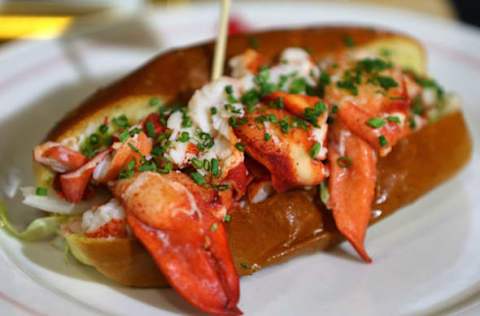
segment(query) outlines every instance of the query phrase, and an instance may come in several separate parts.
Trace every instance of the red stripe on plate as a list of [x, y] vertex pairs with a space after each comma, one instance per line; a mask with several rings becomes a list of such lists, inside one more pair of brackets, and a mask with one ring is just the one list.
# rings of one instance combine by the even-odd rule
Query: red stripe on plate
[[42, 314], [21, 303], [10, 297], [5, 294], [6, 293], [0, 292], [0, 299], [4, 301], [9, 303], [19, 309], [33, 316], [47, 316], [44, 314]]

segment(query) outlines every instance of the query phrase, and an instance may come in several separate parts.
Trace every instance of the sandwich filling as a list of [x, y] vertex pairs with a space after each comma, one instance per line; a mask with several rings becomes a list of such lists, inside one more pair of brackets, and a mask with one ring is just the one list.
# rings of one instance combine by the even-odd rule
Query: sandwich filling
[[[323, 201], [332, 211], [339, 229], [366, 261], [370, 260], [363, 247], [364, 232], [371, 216], [371, 207], [375, 187], [375, 167], [377, 156], [386, 156], [397, 142], [459, 105], [455, 96], [448, 94], [433, 80], [402, 69], [391, 62], [388, 57], [355, 51], [348, 51], [329, 56], [320, 61], [314, 61], [305, 49], [292, 47], [284, 50], [275, 64], [267, 64], [260, 53], [251, 49], [229, 61], [231, 76], [225, 76], [196, 90], [187, 105], [165, 104], [155, 97], [149, 101], [154, 111], [140, 121], [134, 121], [125, 115], [105, 118], [103, 124], [89, 128], [92, 132], [72, 142], [71, 138], [62, 143], [47, 142], [35, 148], [34, 159], [55, 172], [51, 193], [28, 190], [29, 194], [71, 205], [91, 201], [98, 187], [114, 188], [119, 181], [131, 179], [140, 173], [153, 173], [164, 175], [181, 172], [196, 185], [206, 189], [224, 206], [213, 214], [223, 221], [235, 205], [242, 205], [246, 199], [251, 203], [260, 203], [276, 192], [318, 186]], [[127, 236], [127, 213], [118, 197], [113, 197], [108, 203], [101, 205], [93, 203], [87, 211], [82, 211], [82, 230], [88, 236], [102, 238]], [[37, 201], [34, 206], [42, 208], [42, 203]], [[43, 209], [51, 212], [51, 206]], [[27, 195], [26, 202], [33, 199]]]

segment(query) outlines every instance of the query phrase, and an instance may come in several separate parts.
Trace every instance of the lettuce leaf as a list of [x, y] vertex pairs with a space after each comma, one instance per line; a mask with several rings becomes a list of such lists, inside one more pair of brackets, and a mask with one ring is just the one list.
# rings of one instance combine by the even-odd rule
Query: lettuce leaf
[[29, 241], [34, 241], [46, 239], [55, 236], [59, 230], [61, 224], [67, 220], [67, 216], [62, 216], [56, 215], [38, 218], [34, 220], [29, 224], [25, 230], [21, 231], [17, 230], [10, 222], [8, 216], [8, 212], [4, 203], [0, 200], [0, 227], [2, 228], [10, 234], [19, 239]]

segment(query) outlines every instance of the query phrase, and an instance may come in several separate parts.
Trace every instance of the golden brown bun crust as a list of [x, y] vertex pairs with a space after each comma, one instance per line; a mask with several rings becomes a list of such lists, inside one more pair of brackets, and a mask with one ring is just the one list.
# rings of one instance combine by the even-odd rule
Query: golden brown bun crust
[[140, 244], [136, 240], [128, 239], [102, 239], [88, 238], [75, 234], [71, 234], [66, 236], [72, 254], [83, 263], [94, 267], [108, 278], [126, 286], [145, 287], [159, 287], [167, 285], [166, 279], [159, 271], [150, 256]]

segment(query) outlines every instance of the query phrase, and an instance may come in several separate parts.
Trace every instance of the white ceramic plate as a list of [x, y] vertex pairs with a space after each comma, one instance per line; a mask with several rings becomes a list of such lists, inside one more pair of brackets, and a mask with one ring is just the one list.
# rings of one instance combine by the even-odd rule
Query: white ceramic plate
[[[351, 249], [343, 244], [337, 251], [300, 257], [288, 263], [269, 268], [241, 281], [242, 290], [240, 306], [248, 315], [339, 315], [441, 314], [460, 313], [474, 315], [480, 313], [480, 207], [476, 204], [480, 185], [479, 156], [475, 150], [473, 160], [460, 174], [410, 206], [369, 230], [367, 246], [375, 261], [371, 266], [342, 255]], [[94, 90], [138, 66], [155, 53], [167, 47], [182, 45], [212, 37], [215, 27], [218, 9], [209, 5], [143, 14], [131, 20], [91, 33], [48, 42], [15, 44], [0, 51], [0, 186], [6, 196], [17, 186], [33, 184], [30, 166], [31, 149], [54, 123]], [[171, 290], [144, 290], [124, 288], [111, 283], [92, 270], [64, 257], [51, 243], [21, 243], [0, 231], [0, 315], [65, 315], [66, 311], [71, 315], [163, 315], [196, 313]], [[443, 84], [463, 96], [466, 115], [477, 149], [480, 138], [480, 89], [477, 84], [480, 80], [480, 33], [475, 29], [410, 13], [369, 7], [312, 4], [296, 2], [292, 4], [245, 4], [234, 7], [234, 13], [255, 28], [263, 28], [335, 23], [379, 25], [409, 33], [419, 38], [428, 48], [431, 73]], [[26, 223], [35, 213], [20, 204], [18, 198], [6, 200], [16, 223]]]

